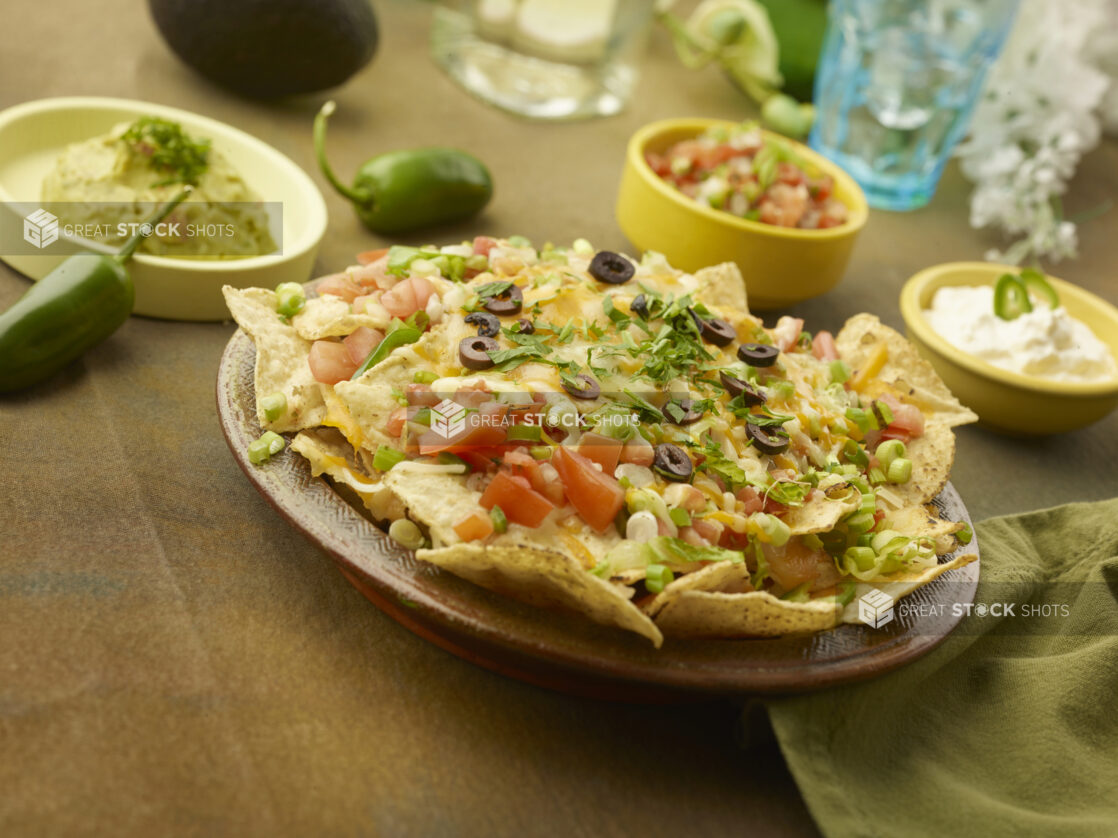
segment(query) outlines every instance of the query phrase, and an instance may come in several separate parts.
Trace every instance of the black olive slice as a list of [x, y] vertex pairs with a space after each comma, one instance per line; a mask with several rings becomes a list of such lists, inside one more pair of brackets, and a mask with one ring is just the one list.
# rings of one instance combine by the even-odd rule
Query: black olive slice
[[459, 346], [459, 357], [462, 365], [469, 369], [476, 370], [486, 369], [493, 366], [494, 362], [490, 357], [488, 353], [499, 349], [499, 344], [491, 337], [479, 335], [475, 337], [468, 337], [461, 340]]
[[731, 324], [726, 321], [716, 318], [707, 319], [697, 318], [700, 334], [703, 340], [720, 347], [726, 347], [737, 338], [736, 331]]
[[694, 409], [692, 400], [688, 398], [682, 399], [671, 399], [662, 409], [662, 413], [672, 422], [677, 425], [683, 426], [691, 424], [699, 420], [703, 415], [701, 411]]
[[621, 255], [610, 251], [599, 251], [592, 259], [587, 271], [596, 279], [607, 284], [622, 284], [628, 281], [633, 277], [635, 270], [633, 265]]
[[583, 386], [581, 387], [573, 383], [568, 379], [564, 379], [562, 383], [563, 389], [573, 397], [586, 400], [592, 400], [598, 398], [601, 392], [600, 384], [586, 373], [582, 373], [574, 377], [576, 381], [581, 382]]
[[760, 452], [770, 455], [778, 454], [788, 449], [791, 440], [785, 435], [772, 433], [752, 423], [746, 422], [746, 435]]
[[529, 335], [534, 334], [535, 330], [534, 323], [526, 318], [522, 318], [517, 321], [518, 329], [518, 334]]
[[495, 315], [488, 312], [472, 312], [465, 317], [465, 322], [476, 326], [478, 335], [484, 337], [495, 337], [500, 331], [500, 321]]
[[662, 443], [655, 446], [654, 452], [653, 469], [666, 479], [675, 482], [687, 482], [691, 476], [693, 469], [692, 461], [686, 452], [679, 446], [669, 443]]
[[747, 406], [753, 406], [763, 404], [766, 400], [765, 394], [747, 382], [728, 374], [724, 371], [720, 371], [719, 375], [722, 385], [732, 397], [741, 396], [743, 403]]
[[510, 315], [517, 314], [521, 311], [523, 303], [523, 292], [517, 285], [510, 285], [508, 289], [498, 294], [486, 298], [483, 305], [486, 310], [496, 315]]
[[648, 319], [650, 314], [648, 306], [648, 302], [646, 297], [643, 293], [636, 296], [630, 304], [630, 311], [643, 319]]
[[778, 347], [770, 345], [755, 343], [745, 343], [738, 347], [737, 355], [740, 360], [754, 367], [769, 367], [775, 363], [780, 351]]

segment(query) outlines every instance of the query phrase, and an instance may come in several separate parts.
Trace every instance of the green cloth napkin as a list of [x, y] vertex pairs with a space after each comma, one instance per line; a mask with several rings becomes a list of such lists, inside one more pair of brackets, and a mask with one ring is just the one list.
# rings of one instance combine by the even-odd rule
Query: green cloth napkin
[[[934, 651], [914, 663], [872, 681], [769, 702], [770, 719], [788, 764], [821, 831], [829, 838], [855, 836], [1032, 836], [1085, 838], [1118, 834], [1118, 499], [1090, 504], [1072, 504], [1021, 515], [991, 519], [977, 525], [982, 572], [975, 603], [1018, 602], [1014, 617], [970, 616]], [[1029, 615], [1047, 605], [1051, 616]]]

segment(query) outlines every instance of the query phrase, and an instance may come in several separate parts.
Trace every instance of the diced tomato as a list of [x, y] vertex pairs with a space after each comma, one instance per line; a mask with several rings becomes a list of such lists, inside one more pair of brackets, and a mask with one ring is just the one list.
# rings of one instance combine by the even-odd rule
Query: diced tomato
[[813, 336], [812, 345], [812, 352], [815, 358], [826, 361], [838, 360], [839, 356], [836, 343], [832, 334], [828, 331], [819, 331]]
[[779, 586], [787, 591], [816, 578], [819, 572], [818, 564], [819, 554], [804, 545], [798, 539], [793, 539], [781, 548], [766, 544], [762, 546], [769, 568], [770, 575]]
[[426, 307], [428, 301], [435, 290], [433, 285], [425, 277], [413, 276], [396, 284], [382, 295], [380, 302], [391, 316], [403, 319]]
[[348, 380], [358, 368], [359, 364], [353, 361], [349, 351], [343, 343], [326, 339], [313, 341], [308, 356], [308, 363], [315, 380], [325, 384], [334, 384], [340, 381]]
[[534, 528], [539, 526], [550, 512], [555, 508], [547, 499], [532, 489], [528, 479], [512, 475], [509, 471], [500, 470], [493, 478], [483, 494], [479, 504], [486, 509], [491, 509], [495, 506], [500, 506], [507, 519], [511, 522]]
[[795, 318], [788, 316], [781, 316], [771, 332], [774, 343], [782, 352], [787, 352], [797, 341], [803, 330], [804, 320], [800, 318]]
[[407, 385], [405, 392], [408, 404], [413, 405], [432, 407], [440, 403], [441, 399], [439, 398], [438, 394], [434, 393], [429, 385], [420, 383], [411, 383]]
[[384, 333], [362, 325], [342, 340], [348, 351], [350, 358], [359, 367], [384, 338]]
[[623, 444], [619, 458], [620, 462], [648, 467], [653, 464], [655, 451], [652, 445], [639, 434]]
[[692, 526], [686, 526], [679, 529], [678, 538], [689, 544], [696, 546], [708, 546], [712, 543], [703, 536]]
[[401, 406], [393, 410], [386, 421], [385, 432], [392, 437], [397, 438], [402, 435], [408, 416], [406, 407]]
[[388, 274], [387, 270], [388, 260], [387, 256], [383, 256], [368, 264], [357, 268], [351, 268], [348, 272], [353, 279], [364, 288], [375, 287], [382, 290], [386, 290], [392, 287], [400, 281], [398, 277]]
[[749, 515], [762, 510], [764, 506], [764, 502], [761, 496], [753, 486], [745, 486], [738, 490], [735, 496], [737, 500], [744, 504], [743, 513]]
[[786, 227], [797, 227], [807, 209], [810, 197], [804, 185], [793, 186], [778, 182], [769, 189], [759, 205], [761, 222]]
[[357, 260], [360, 265], [365, 266], [377, 261], [388, 254], [389, 248], [378, 249], [363, 251], [357, 254]]
[[582, 518], [596, 531], [603, 532], [611, 526], [624, 502], [624, 492], [616, 479], [596, 469], [588, 458], [563, 446], [555, 448], [552, 461], [562, 480], [568, 497]]
[[473, 449], [494, 447], [506, 442], [505, 428], [476, 421], [476, 415], [468, 416], [463, 430], [456, 434], [447, 437], [433, 430], [425, 431], [418, 439], [419, 453], [426, 456], [446, 451], [457, 454]]
[[492, 248], [497, 245], [497, 240], [488, 236], [477, 236], [473, 241], [473, 251], [475, 255], [479, 255], [488, 256]]
[[796, 186], [804, 182], [805, 176], [803, 170], [791, 162], [784, 161], [777, 164], [776, 177], [778, 181], [792, 186]]
[[703, 519], [694, 519], [691, 525], [692, 529], [709, 544], [718, 544], [721, 540], [725, 526], [719, 522]]
[[315, 289], [318, 294], [329, 294], [340, 297], [347, 302], [351, 302], [363, 293], [361, 286], [351, 277], [345, 273], [336, 273], [324, 277], [317, 282]]
[[565, 495], [562, 483], [554, 479], [548, 480], [543, 472], [542, 463], [519, 448], [513, 448], [504, 454], [504, 461], [515, 475], [526, 477], [533, 489], [545, 497], [556, 506], [561, 506], [565, 501]]
[[472, 449], [456, 451], [455, 455], [464, 461], [474, 471], [485, 472], [492, 469], [495, 460], [499, 459], [503, 453], [502, 449], [498, 447], [480, 447]]
[[619, 440], [594, 432], [587, 432], [582, 435], [578, 448], [579, 453], [602, 466], [602, 470], [605, 474], [613, 475], [619, 460], [623, 444]]
[[473, 510], [452, 526], [462, 541], [471, 541], [485, 538], [493, 532], [494, 528], [491, 517], [486, 511]]
[[671, 175], [671, 169], [670, 160], [667, 156], [653, 152], [646, 152], [645, 161], [657, 176], [664, 177]]
[[898, 439], [904, 442], [924, 435], [924, 417], [919, 408], [914, 405], [902, 402], [891, 394], [885, 394], [879, 399], [888, 405], [893, 415], [893, 421], [883, 430], [882, 439]]
[[809, 192], [814, 200], [818, 203], [823, 203], [832, 195], [834, 181], [832, 177], [828, 175], [824, 175], [817, 178], [809, 178], [807, 181]]

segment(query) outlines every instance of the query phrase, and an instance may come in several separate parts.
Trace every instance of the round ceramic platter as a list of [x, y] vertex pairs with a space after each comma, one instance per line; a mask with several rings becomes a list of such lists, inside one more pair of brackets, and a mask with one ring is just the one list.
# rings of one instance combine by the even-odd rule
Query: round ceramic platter
[[[131, 122], [142, 116], [157, 116], [180, 123], [189, 134], [210, 139], [265, 203], [282, 204], [282, 219], [271, 218], [281, 253], [229, 260], [190, 260], [137, 254], [129, 265], [136, 289], [134, 313], [162, 318], [200, 321], [229, 319], [221, 291], [222, 285], [273, 287], [283, 281], [305, 282], [311, 275], [317, 250], [326, 229], [327, 214], [324, 200], [315, 183], [299, 166], [270, 146], [247, 133], [207, 117], [164, 105], [130, 100], [94, 97], [66, 97], [25, 102], [0, 112], [0, 199], [4, 211], [24, 215], [37, 209], [43, 179], [66, 146], [104, 134], [118, 124]], [[52, 254], [45, 251], [41, 254], [0, 254], [7, 264], [37, 282], [65, 259], [65, 254]], [[83, 248], [106, 250], [102, 245], [78, 239]]]
[[[667, 639], [660, 650], [635, 634], [593, 623], [580, 615], [547, 611], [489, 592], [420, 560], [391, 540], [322, 478], [314, 478], [306, 459], [288, 451], [258, 467], [248, 462], [247, 445], [263, 432], [256, 419], [254, 384], [255, 347], [249, 337], [238, 329], [228, 344], [221, 361], [215, 393], [222, 429], [235, 459], [258, 490], [287, 520], [334, 558], [345, 577], [383, 611], [412, 631], [456, 655], [507, 676], [568, 693], [628, 701], [683, 700], [708, 695], [802, 692], [882, 674], [931, 651], [962, 619], [954, 603], [972, 603], [979, 573], [978, 561], [948, 572], [903, 600], [911, 605], [881, 628], [850, 624], [814, 635], [764, 639]], [[942, 517], [970, 522], [968, 513], [950, 483], [933, 502]], [[977, 539], [965, 550], [978, 553]]]

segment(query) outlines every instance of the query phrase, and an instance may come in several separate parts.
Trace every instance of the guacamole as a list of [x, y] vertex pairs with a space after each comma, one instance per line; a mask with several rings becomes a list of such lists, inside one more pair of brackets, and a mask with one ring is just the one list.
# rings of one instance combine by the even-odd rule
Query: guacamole
[[193, 186], [193, 192], [139, 249], [145, 253], [167, 257], [236, 258], [273, 253], [277, 248], [270, 231], [268, 213], [262, 201], [221, 153], [212, 148], [209, 140], [189, 137], [177, 123], [147, 116], [131, 124], [120, 124], [107, 134], [67, 146], [43, 182], [42, 197], [60, 221], [77, 235], [117, 246], [130, 235], [132, 226], [143, 221], [152, 206], [168, 200], [186, 184]]

